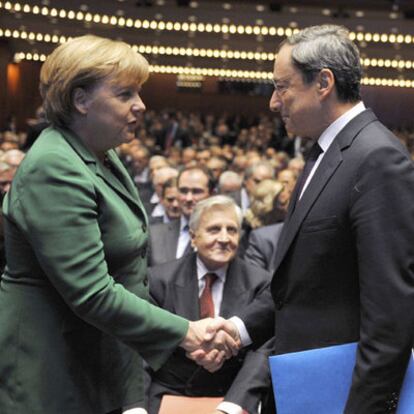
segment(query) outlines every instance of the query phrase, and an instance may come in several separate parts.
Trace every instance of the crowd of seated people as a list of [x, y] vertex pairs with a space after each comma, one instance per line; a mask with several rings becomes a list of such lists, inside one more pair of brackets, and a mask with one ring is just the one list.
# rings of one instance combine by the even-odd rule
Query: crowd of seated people
[[[287, 137], [278, 121], [266, 116], [249, 119], [237, 116], [229, 117], [165, 111], [158, 112], [149, 111], [143, 115], [141, 127], [136, 132], [137, 139], [118, 148], [118, 154], [136, 185], [149, 220], [148, 263], [150, 267], [149, 277], [152, 300], [160, 306], [194, 320], [202, 317], [199, 300], [207, 283], [204, 279], [205, 274], [215, 271], [216, 277], [211, 289], [213, 300], [213, 315], [231, 316], [236, 306], [244, 306], [270, 281], [279, 237], [295, 183], [303, 168], [308, 146], [306, 140], [294, 141], [293, 137]], [[180, 353], [173, 354], [163, 369], [156, 373], [150, 371], [148, 414], [157, 414], [163, 394], [199, 396], [225, 396], [220, 411], [233, 413], [233, 404], [249, 413], [258, 413], [258, 407], [266, 403], [264, 372], [266, 374], [266, 344], [254, 343], [239, 356], [226, 362], [218, 373], [211, 373], [195, 364]], [[28, 147], [24, 135], [9, 131], [3, 131], [0, 140], [0, 190], [3, 197]], [[397, 134], [414, 156], [414, 134], [405, 132]], [[5, 266], [2, 238], [0, 233], [0, 266]]]

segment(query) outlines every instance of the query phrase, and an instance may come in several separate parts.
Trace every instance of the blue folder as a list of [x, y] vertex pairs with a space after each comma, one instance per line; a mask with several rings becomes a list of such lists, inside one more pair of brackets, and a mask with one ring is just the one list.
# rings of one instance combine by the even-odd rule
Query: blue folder
[[[278, 414], [342, 414], [344, 409], [351, 384], [353, 369], [355, 364], [357, 343], [346, 344], [268, 357], [269, 361], [276, 406]], [[414, 364], [413, 355], [411, 357], [399, 399], [397, 414], [414, 414]]]

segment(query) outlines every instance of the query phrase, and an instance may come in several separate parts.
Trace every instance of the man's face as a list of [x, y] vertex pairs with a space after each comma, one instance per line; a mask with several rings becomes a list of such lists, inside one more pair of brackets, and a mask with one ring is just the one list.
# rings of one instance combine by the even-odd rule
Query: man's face
[[238, 222], [234, 207], [221, 207], [217, 206], [211, 208], [202, 215], [198, 227], [194, 233], [190, 231], [192, 243], [192, 246], [196, 248], [199, 256], [209, 270], [215, 270], [227, 264], [235, 257], [239, 243], [240, 229], [239, 231]]
[[282, 204], [286, 204], [289, 200], [293, 190], [296, 182], [296, 178], [294, 172], [286, 169], [281, 171], [280, 171], [278, 175], [278, 181], [283, 184], [283, 190], [281, 191], [279, 195], [279, 199]]
[[247, 191], [249, 195], [252, 195], [255, 189], [259, 183], [266, 179], [271, 179], [272, 175], [271, 171], [267, 168], [263, 166], [259, 166], [254, 169], [254, 170], [252, 175], [247, 179], [246, 178], [245, 186]]
[[273, 93], [269, 105], [271, 111], [279, 112], [286, 128], [287, 132], [296, 136], [307, 137], [317, 139], [324, 128], [321, 124], [322, 114], [322, 110], [318, 93], [317, 82], [311, 82], [309, 85], [304, 83], [301, 72], [291, 63], [291, 54], [292, 46], [288, 45], [284, 45], [280, 50], [274, 65], [274, 77], [275, 89]]
[[147, 167], [149, 163], [149, 159], [145, 152], [139, 149], [136, 149], [131, 155], [133, 159], [133, 164], [136, 172], [139, 173], [143, 172], [146, 167]]
[[206, 165], [211, 156], [210, 151], [208, 150], [205, 150], [197, 152], [196, 157], [197, 162], [202, 165]]
[[188, 220], [196, 204], [200, 201], [209, 197], [208, 177], [201, 170], [193, 169], [195, 170], [184, 171], [181, 175], [178, 183], [179, 197], [179, 202], [182, 213]]
[[162, 205], [163, 205], [167, 215], [170, 220], [178, 219], [181, 215], [181, 211], [178, 199], [179, 192], [177, 187], [171, 187], [165, 189], [164, 195], [161, 200]]

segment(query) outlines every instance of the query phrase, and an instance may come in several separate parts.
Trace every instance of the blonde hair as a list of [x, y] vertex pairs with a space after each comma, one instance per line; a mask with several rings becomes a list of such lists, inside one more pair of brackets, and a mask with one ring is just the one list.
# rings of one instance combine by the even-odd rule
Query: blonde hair
[[98, 82], [110, 77], [116, 82], [129, 84], [134, 83], [141, 85], [148, 79], [149, 69], [147, 60], [125, 43], [91, 35], [74, 38], [56, 48], [43, 64], [40, 75], [40, 92], [44, 101], [43, 104], [48, 121], [54, 126], [66, 126], [70, 123], [74, 109], [72, 97], [74, 90], [79, 87], [85, 89], [94, 87]]
[[250, 208], [245, 212], [245, 219], [252, 228], [256, 228], [276, 222], [279, 217], [279, 213], [275, 208], [275, 201], [283, 189], [283, 185], [278, 181], [271, 179], [266, 179], [259, 183], [254, 192]]

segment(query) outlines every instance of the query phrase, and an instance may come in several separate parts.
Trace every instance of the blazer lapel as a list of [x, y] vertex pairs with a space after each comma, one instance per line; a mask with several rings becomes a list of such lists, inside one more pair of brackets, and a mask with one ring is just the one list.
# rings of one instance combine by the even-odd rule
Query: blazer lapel
[[198, 293], [199, 289], [198, 284], [196, 261], [196, 254], [191, 254], [183, 263], [179, 271], [179, 275], [174, 285], [175, 303], [176, 314], [180, 315], [191, 321], [195, 321], [200, 319], [200, 315]]
[[[286, 254], [298, 231], [303, 221], [311, 208], [336, 170], [342, 162], [342, 151], [346, 148], [350, 146], [357, 135], [366, 125], [377, 119], [371, 110], [366, 110], [349, 122], [337, 136], [324, 156], [301, 199], [296, 202], [296, 205], [289, 206], [289, 211], [287, 217], [278, 245], [278, 249], [275, 261], [275, 269], [276, 271]], [[296, 188], [292, 196], [295, 197], [298, 189]]]
[[223, 291], [223, 294], [220, 312], [220, 316], [227, 318], [234, 316], [234, 311], [237, 309], [241, 309], [246, 303], [244, 297], [245, 288], [243, 288], [244, 284], [240, 280], [243, 276], [243, 272], [240, 265], [239, 259], [235, 258], [230, 264], [226, 275], [226, 279]]
[[136, 190], [128, 174], [116, 154], [114, 150], [109, 150], [107, 154], [109, 159], [117, 173], [117, 178], [108, 170], [104, 168], [98, 158], [85, 147], [80, 139], [73, 135], [70, 131], [60, 129], [60, 131], [66, 140], [77, 153], [89, 168], [93, 172], [100, 177], [114, 190], [133, 207], [134, 210], [136, 211], [147, 220]]
[[139, 209], [143, 211], [143, 207], [139, 200], [139, 197], [136, 189], [133, 185], [126, 171], [123, 167], [120, 161], [113, 150], [109, 150], [107, 154], [109, 161], [112, 165], [116, 172], [116, 174], [112, 173], [106, 168], [103, 167], [101, 163], [96, 163], [96, 174], [101, 177], [104, 181], [122, 197], [127, 200], [134, 205], [134, 207]]

